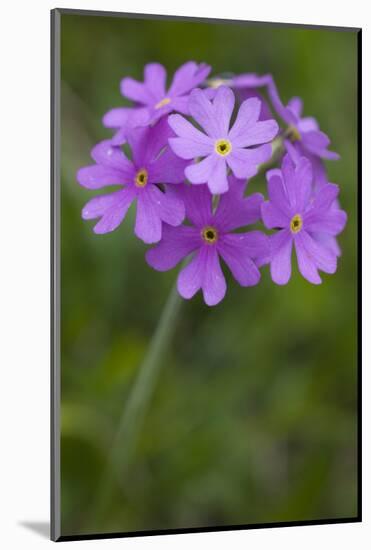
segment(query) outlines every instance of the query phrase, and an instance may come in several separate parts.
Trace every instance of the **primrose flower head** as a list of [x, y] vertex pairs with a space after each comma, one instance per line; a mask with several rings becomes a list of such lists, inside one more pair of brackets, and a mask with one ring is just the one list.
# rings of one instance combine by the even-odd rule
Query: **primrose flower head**
[[271, 236], [271, 252], [270, 265], [272, 280], [278, 284], [286, 284], [291, 276], [291, 260], [292, 248], [294, 244], [298, 263], [299, 270], [304, 278], [314, 284], [320, 284], [321, 280], [318, 270], [328, 273], [335, 273], [337, 265], [337, 254], [326, 242], [326, 238], [334, 237], [342, 231], [345, 225], [347, 217], [344, 211], [333, 206], [339, 191], [338, 186], [330, 183], [324, 185], [314, 196], [312, 184], [312, 168], [308, 159], [302, 157], [296, 166], [287, 154], [283, 160], [281, 170], [272, 170], [267, 175], [269, 201], [263, 203], [261, 209], [264, 224], [269, 229], [278, 229], [277, 233]]
[[260, 273], [258, 267], [269, 253], [269, 244], [268, 237], [259, 231], [235, 233], [234, 230], [256, 222], [260, 219], [260, 206], [263, 200], [262, 194], [256, 193], [247, 198], [243, 197], [244, 183], [230, 175], [229, 180], [229, 192], [221, 196], [218, 206], [214, 211], [212, 204], [212, 195], [205, 185], [200, 186], [180, 185], [177, 189], [185, 204], [186, 216], [190, 224], [175, 228], [165, 225], [161, 242], [154, 248], [148, 251], [146, 255], [147, 263], [159, 271], [165, 271], [175, 267], [184, 258], [192, 255], [191, 261], [181, 270], [178, 279], [178, 290], [182, 297], [190, 300], [201, 288], [207, 306], [215, 305], [222, 300], [226, 292], [226, 282], [220, 264], [220, 257], [226, 263], [234, 277], [241, 286], [254, 286], [260, 281]]
[[171, 84], [167, 90], [166, 85], [167, 71], [160, 63], [148, 63], [144, 69], [144, 81], [140, 82], [130, 77], [123, 78], [120, 86], [122, 95], [134, 102], [134, 106], [130, 108], [115, 108], [104, 115], [103, 122], [106, 127], [119, 129], [113, 139], [113, 144], [121, 144], [125, 142], [129, 130], [135, 127], [149, 125], [165, 115], [173, 111], [188, 114], [188, 100], [190, 91], [203, 82], [209, 74], [211, 67], [204, 63], [198, 64], [193, 61], [188, 61], [176, 70]]
[[231, 85], [237, 90], [243, 93], [251, 92], [256, 93], [257, 89], [266, 89], [268, 97], [274, 110], [281, 119], [287, 126], [284, 133], [286, 149], [292, 156], [296, 154], [296, 157], [309, 155], [324, 159], [335, 160], [340, 157], [337, 153], [328, 150], [330, 141], [327, 135], [321, 131], [315, 117], [302, 117], [303, 105], [302, 99], [298, 97], [294, 97], [289, 101], [287, 105], [283, 104], [273, 77], [269, 74], [262, 75], [258, 75], [254, 73], [247, 73], [234, 77], [231, 81]]
[[123, 220], [131, 204], [136, 200], [137, 206], [135, 234], [147, 244], [161, 240], [163, 222], [173, 225], [179, 225], [184, 219], [184, 204], [170, 189], [160, 189], [159, 184], [176, 184], [183, 180], [185, 162], [174, 155], [167, 145], [168, 138], [172, 133], [165, 118], [153, 127], [139, 128], [131, 131], [129, 142], [132, 152], [132, 157], [130, 161], [119, 148], [113, 146], [109, 140], [103, 141], [93, 149], [92, 156], [97, 164], [79, 169], [77, 176], [79, 183], [89, 189], [98, 189], [111, 185], [120, 185], [120, 190], [93, 198], [83, 207], [82, 216], [85, 219], [101, 218], [93, 230], [97, 233], [105, 233], [115, 230]]
[[[185, 175], [192, 184], [198, 184], [207, 183], [210, 191], [215, 194], [225, 193], [228, 189], [228, 167], [237, 178], [250, 178], [256, 174], [259, 166], [270, 158], [272, 151], [270, 142], [278, 132], [278, 124], [273, 120], [259, 121], [261, 102], [256, 98], [250, 98], [243, 102], [238, 112], [236, 120], [230, 129], [230, 123], [235, 103], [235, 97], [233, 91], [225, 86], [220, 86], [216, 91], [214, 99], [210, 100], [204, 91], [197, 89], [191, 93], [189, 101], [189, 111], [196, 122], [203, 128], [204, 132], [200, 131], [192, 124], [180, 115], [170, 115], [169, 122], [177, 137], [169, 139], [170, 146], [177, 155], [184, 159], [198, 159], [194, 163], [186, 168]], [[199, 156], [204, 160], [198, 161]]]
[[[91, 150], [94, 163], [77, 171], [77, 181], [90, 191], [117, 185], [117, 190], [91, 198], [82, 210], [82, 219], [96, 219], [95, 234], [108, 233], [120, 227], [131, 204], [136, 204], [134, 233], [143, 243], [155, 245], [146, 252], [146, 262], [157, 271], [168, 271], [183, 261], [177, 280], [177, 288], [183, 298], [190, 299], [201, 289], [206, 305], [213, 306], [222, 301], [226, 293], [226, 282], [222, 268], [223, 262], [241, 287], [255, 286], [260, 280], [260, 268], [269, 263], [272, 280], [279, 285], [287, 284], [291, 276], [292, 251], [294, 247], [301, 276], [314, 284], [322, 283], [319, 272], [335, 273], [340, 252], [337, 236], [345, 227], [347, 216], [338, 203], [338, 186], [328, 182], [325, 160], [338, 158], [337, 154], [328, 150], [329, 138], [322, 132], [314, 118], [302, 116], [302, 100], [294, 97], [284, 106], [272, 75], [250, 73], [207, 79], [211, 68], [207, 64], [190, 61], [178, 68], [169, 87], [165, 68], [158, 63], [146, 64], [142, 82], [126, 76], [121, 82], [121, 95], [133, 101], [133, 106], [110, 109], [103, 118], [103, 125], [117, 131], [112, 139], [100, 142]], [[245, 196], [246, 186], [252, 187], [251, 177], [267, 171], [268, 201], [259, 192]], [[249, 226], [262, 222], [271, 235]]]
[[289, 124], [284, 134], [286, 141], [286, 147], [293, 157], [295, 153], [292, 149], [296, 149], [297, 156], [305, 155], [307, 154], [322, 159], [335, 160], [339, 159], [339, 155], [333, 151], [329, 151], [328, 148], [330, 141], [327, 135], [320, 130], [318, 123], [314, 117], [302, 117], [303, 103], [299, 97], [294, 97], [288, 103], [286, 109], [291, 114], [290, 118], [286, 116], [285, 121]]

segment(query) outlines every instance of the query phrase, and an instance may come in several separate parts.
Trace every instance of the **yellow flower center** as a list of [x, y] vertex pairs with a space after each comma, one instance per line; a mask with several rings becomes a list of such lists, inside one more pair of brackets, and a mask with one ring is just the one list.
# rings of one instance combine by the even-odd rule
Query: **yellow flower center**
[[217, 229], [211, 226], [207, 226], [202, 229], [201, 234], [202, 237], [204, 241], [208, 244], [214, 244], [218, 239], [218, 234]]
[[138, 171], [135, 177], [135, 185], [138, 187], [144, 187], [147, 185], [148, 179], [148, 174], [147, 170], [143, 169], [142, 169]]
[[290, 229], [292, 233], [297, 233], [302, 229], [303, 223], [302, 217], [298, 214], [296, 214], [291, 220], [290, 225]]
[[165, 97], [155, 105], [155, 109], [159, 109], [164, 106], [170, 103], [171, 101], [172, 100], [168, 97]]
[[229, 140], [224, 139], [220, 139], [215, 142], [215, 150], [219, 155], [224, 156], [228, 155], [232, 150], [232, 145]]
[[300, 141], [301, 139], [301, 135], [299, 131], [296, 126], [292, 125], [289, 125], [286, 131], [286, 136], [291, 142]]

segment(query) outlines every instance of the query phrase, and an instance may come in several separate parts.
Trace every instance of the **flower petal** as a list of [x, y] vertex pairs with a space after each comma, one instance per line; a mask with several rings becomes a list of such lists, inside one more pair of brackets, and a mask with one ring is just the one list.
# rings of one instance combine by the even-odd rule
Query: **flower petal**
[[162, 221], [174, 226], [178, 225], [183, 221], [185, 214], [185, 208], [183, 202], [180, 197], [170, 190], [163, 192], [154, 185], [149, 185], [138, 192], [137, 203], [137, 212], [135, 228], [135, 233], [140, 239], [149, 244], [157, 242], [161, 239], [162, 233]]
[[322, 159], [313, 155], [306, 153], [311, 162], [313, 171], [314, 187], [315, 191], [328, 183], [327, 173], [326, 172], [326, 168]]
[[179, 137], [169, 139], [170, 146], [177, 155], [184, 159], [192, 159], [192, 158], [205, 156], [209, 154], [213, 151], [213, 141], [208, 136], [196, 129], [193, 125], [180, 115], [175, 114], [168, 117], [169, 125]]
[[272, 153], [272, 148], [270, 144], [266, 144], [252, 149], [232, 149], [232, 151], [226, 158], [227, 163], [236, 177], [239, 178], [251, 178], [258, 172], [259, 165], [269, 160]]
[[271, 260], [270, 269], [272, 280], [279, 285], [286, 285], [291, 276], [291, 264], [292, 244], [293, 240], [290, 232], [287, 228], [276, 233], [270, 238], [271, 242]]
[[166, 96], [166, 92], [165, 88], [166, 84], [166, 70], [162, 64], [156, 63], [150, 63], [145, 66], [144, 71], [144, 80], [147, 90], [149, 90], [155, 99], [162, 99]]
[[287, 218], [291, 218], [291, 211], [285, 186], [282, 178], [282, 174], [281, 170], [274, 169], [267, 172], [268, 188], [268, 195], [271, 203], [284, 214]]
[[266, 120], [258, 122], [246, 129], [245, 133], [240, 135], [237, 139], [231, 138], [233, 141], [233, 145], [240, 147], [248, 147], [261, 144], [270, 142], [277, 134], [279, 129], [278, 125], [275, 120]]
[[162, 230], [162, 239], [155, 247], [147, 251], [146, 256], [146, 261], [150, 266], [159, 271], [166, 271], [175, 267], [182, 259], [186, 257], [200, 246], [200, 236], [198, 230], [192, 227], [182, 225], [175, 228], [164, 223]]
[[157, 159], [160, 153], [168, 144], [168, 139], [173, 133], [166, 119], [162, 119], [153, 126], [142, 128], [136, 128], [131, 130], [128, 134], [128, 142], [131, 148], [135, 165], [139, 168], [145, 167], [150, 163]]
[[169, 188], [167, 188], [166, 192], [162, 192], [156, 185], [149, 185], [147, 193], [155, 206], [156, 211], [161, 220], [172, 226], [177, 226], [181, 224], [185, 216], [185, 209], [184, 204], [179, 195], [174, 192]]
[[284, 148], [294, 164], [296, 164], [303, 155], [308, 154], [307, 152], [303, 151], [303, 149], [300, 145], [299, 141], [296, 141], [292, 143], [289, 139], [285, 139], [283, 140], [284, 144]]
[[321, 186], [318, 190], [315, 196], [313, 203], [313, 210], [327, 211], [331, 206], [339, 194], [339, 186], [331, 183], [326, 184]]
[[221, 137], [227, 136], [229, 131], [230, 122], [234, 107], [235, 101], [234, 93], [231, 89], [226, 86], [220, 86], [217, 90], [215, 97], [213, 101], [214, 116], [217, 122], [219, 135]]
[[305, 157], [301, 157], [295, 169], [295, 175], [296, 183], [295, 187], [296, 195], [296, 207], [299, 212], [303, 211], [307, 205], [310, 199], [312, 194], [312, 190], [313, 176], [312, 166], [309, 160]]
[[259, 121], [270, 120], [274, 118], [271, 111], [270, 107], [267, 101], [261, 94], [257, 89], [251, 88], [244, 88], [242, 89], [238, 89], [236, 94], [241, 103], [247, 99], [252, 98], [257, 98], [261, 103], [261, 108], [259, 116]]
[[[295, 149], [295, 156], [290, 152], [284, 156], [282, 163], [282, 172], [279, 176], [279, 172], [272, 172], [278, 177], [283, 177], [282, 184], [286, 193], [283, 193], [281, 188], [277, 183], [276, 190], [279, 197], [277, 197], [281, 211], [285, 210], [284, 205], [286, 201], [286, 210], [291, 215], [298, 213], [302, 214], [310, 204], [313, 192], [313, 173], [312, 164], [309, 159], [303, 156], [299, 156], [299, 151]], [[286, 200], [283, 196], [286, 195]]]
[[185, 172], [188, 162], [178, 157], [168, 148], [149, 166], [149, 179], [151, 183], [157, 183], [176, 184], [185, 181]]
[[196, 185], [198, 186], [183, 184], [176, 186], [176, 191], [184, 203], [186, 211], [186, 218], [194, 224], [199, 230], [210, 223], [210, 220], [212, 216], [212, 196], [207, 186], [208, 185]]
[[144, 242], [148, 244], [154, 243], [160, 241], [162, 234], [162, 222], [151, 191], [150, 193], [148, 187], [141, 190], [137, 197], [137, 209], [136, 214], [135, 229], [134, 229], [136, 236]]
[[239, 239], [242, 244], [246, 254], [251, 258], [252, 258], [257, 265], [261, 262], [262, 258], [266, 258], [270, 256], [271, 248], [271, 240], [269, 236], [260, 231], [250, 231], [245, 233], [228, 234], [234, 238], [235, 237]]
[[217, 250], [214, 246], [204, 245], [199, 249], [194, 257], [191, 261], [179, 274], [177, 284], [180, 295], [186, 299], [192, 298], [199, 289], [202, 288], [205, 302], [208, 306], [216, 305], [224, 298], [226, 290], [226, 284], [224, 276], [220, 266]]
[[309, 152], [322, 158], [326, 158], [330, 160], [336, 160], [340, 157], [337, 153], [327, 150], [327, 148], [330, 143], [328, 136], [324, 132], [316, 130], [311, 130], [313, 131], [306, 132], [302, 134], [302, 144]]
[[224, 159], [214, 154], [213, 154], [206, 157], [199, 162], [187, 166], [185, 170], [185, 174], [189, 181], [194, 184], [202, 184], [207, 183], [210, 190], [213, 194], [220, 194], [226, 192], [228, 188], [227, 167]]
[[174, 111], [174, 106], [172, 102], [168, 104], [163, 105], [160, 107], [150, 107], [148, 108], [150, 115], [148, 123], [148, 125], [152, 125], [153, 124], [159, 120], [164, 118], [167, 119], [167, 115], [173, 111]]
[[302, 231], [296, 235], [295, 240], [295, 248], [297, 257], [298, 265], [299, 270], [303, 277], [313, 284], [320, 284], [322, 281], [318, 273], [317, 267], [310, 254], [306, 247], [305, 243], [302, 238], [305, 231]]
[[125, 97], [140, 104], [145, 105], [152, 105], [157, 100], [147, 87], [145, 83], [136, 80], [130, 77], [126, 77], [121, 80], [120, 87], [121, 94]]
[[203, 294], [205, 302], [208, 306], [213, 306], [219, 303], [224, 298], [226, 291], [226, 281], [220, 265], [219, 259], [216, 247], [206, 245], [202, 248], [206, 250], [206, 255], [205, 270], [202, 285]]
[[323, 245], [320, 241], [316, 241], [312, 236], [305, 231], [303, 231], [298, 234], [301, 245], [306, 249], [307, 254], [310, 258], [315, 264], [317, 268], [324, 272], [332, 274], [335, 273], [337, 265], [337, 258], [336, 254], [327, 247]]
[[118, 129], [116, 133], [114, 135], [111, 140], [111, 144], [114, 146], [120, 146], [127, 142], [127, 130], [128, 130], [126, 126], [123, 127]]
[[291, 157], [287, 153], [283, 159], [281, 169], [286, 192], [291, 208], [296, 209], [296, 191], [295, 187], [296, 183], [295, 178], [295, 164]]
[[249, 233], [233, 234], [228, 234], [223, 237], [218, 247], [219, 252], [231, 271], [234, 277], [241, 286], [252, 286], [257, 284], [260, 279], [260, 273], [256, 265], [252, 259], [253, 256], [266, 256], [269, 250], [268, 237], [259, 231], [254, 231]]
[[311, 235], [315, 241], [316, 241], [321, 244], [328, 249], [339, 258], [341, 255], [341, 249], [336, 238], [336, 237], [329, 235], [325, 233], [313, 232]]
[[212, 67], [204, 63], [198, 64], [192, 61], [189, 61], [178, 68], [174, 75], [173, 80], [168, 92], [171, 97], [185, 94], [204, 81], [210, 72]]
[[106, 186], [113, 185], [120, 185], [128, 182], [126, 181], [121, 172], [101, 165], [91, 165], [79, 169], [76, 176], [79, 184], [88, 189], [99, 189]]
[[314, 117], [305, 117], [300, 119], [297, 125], [297, 127], [299, 131], [299, 133], [305, 133], [311, 131], [315, 131], [319, 130], [319, 126], [318, 123]]
[[237, 117], [229, 134], [230, 140], [237, 141], [245, 135], [247, 130], [257, 123], [260, 114], [262, 102], [256, 97], [252, 97], [245, 100], [241, 105], [238, 112]]
[[262, 219], [264, 224], [268, 229], [283, 228], [287, 227], [291, 219], [280, 209], [276, 206], [274, 202], [268, 201], [261, 204], [261, 209]]
[[199, 248], [194, 256], [191, 260], [180, 272], [177, 279], [177, 288], [180, 295], [186, 299], [191, 299], [198, 291], [201, 287], [205, 268], [205, 258], [204, 247]]
[[133, 129], [139, 127], [148, 126], [150, 122], [151, 109], [146, 107], [136, 107], [131, 109], [131, 111], [124, 125], [120, 127], [116, 133], [111, 140], [111, 144], [116, 146], [121, 145], [126, 142], [128, 136]]
[[171, 103], [172, 111], [173, 111], [184, 114], [185, 115], [189, 115], [189, 96], [187, 95], [185, 96], [178, 96], [171, 99]]
[[291, 109], [284, 106], [280, 98], [276, 85], [272, 76], [268, 75], [267, 89], [269, 97], [274, 108], [277, 114], [288, 124], [296, 124], [297, 120], [297, 116], [293, 113]]
[[229, 187], [227, 173], [227, 166], [225, 160], [222, 158], [217, 158], [214, 166], [211, 172], [207, 181], [208, 186], [210, 190], [214, 195], [218, 195], [227, 192]]
[[132, 162], [126, 158], [123, 152], [117, 147], [112, 146], [110, 140], [104, 140], [96, 145], [91, 152], [91, 156], [96, 163], [120, 171], [126, 179], [131, 180], [135, 174], [135, 170]]
[[111, 144], [115, 146], [119, 146], [123, 144], [127, 141], [128, 137], [133, 129], [139, 127], [148, 126], [150, 122], [151, 110], [146, 107], [141, 107], [137, 108], [132, 108], [131, 112], [126, 122], [116, 133], [111, 140]]
[[131, 107], [122, 107], [118, 108], [114, 108], [107, 112], [103, 117], [102, 121], [104, 126], [108, 128], [119, 128], [125, 125], [131, 113], [132, 109]]
[[226, 136], [221, 136], [219, 130], [218, 122], [216, 119], [213, 107], [211, 101], [208, 100], [203, 90], [195, 89], [190, 93], [189, 104], [189, 110], [191, 115], [210, 137], [217, 139]]
[[304, 217], [304, 222], [305, 228], [311, 232], [317, 232], [326, 233], [329, 235], [335, 236], [342, 232], [347, 222], [347, 216], [346, 212], [340, 209], [331, 208], [326, 212], [318, 212], [312, 211]]
[[177, 156], [183, 159], [194, 159], [198, 157], [204, 157], [212, 153], [213, 149], [212, 144], [204, 144], [184, 138], [170, 138], [169, 143], [171, 148]]
[[306, 212], [304, 217], [305, 227], [312, 232], [323, 232], [332, 235], [336, 235], [342, 231], [346, 223], [347, 219], [347, 214], [336, 205], [339, 190], [339, 186], [328, 183], [321, 186], [316, 193], [313, 203], [310, 209]]
[[262, 144], [271, 141], [276, 135], [279, 128], [277, 122], [273, 120], [258, 121], [260, 114], [262, 103], [258, 98], [253, 97], [244, 101], [241, 106], [235, 122], [230, 132], [229, 137], [235, 146], [240, 147], [245, 147]]
[[251, 224], [256, 223], [260, 218], [260, 207], [264, 199], [260, 193], [255, 193], [247, 197], [243, 196], [244, 190], [246, 186], [245, 180], [239, 180], [232, 175], [228, 177], [229, 185], [229, 191], [221, 195], [220, 200], [215, 213], [215, 221], [220, 229], [225, 232]]
[[246, 73], [235, 76], [232, 80], [233, 82], [233, 87], [240, 88], [257, 88], [265, 86], [271, 81], [271, 75], [264, 75], [260, 76], [255, 73]]
[[300, 118], [303, 108], [303, 102], [301, 98], [299, 97], [294, 97], [289, 100], [287, 107], [293, 113], [295, 117]]
[[307, 148], [312, 147], [316, 150], [320, 150], [326, 148], [330, 144], [330, 140], [324, 132], [320, 131], [309, 131], [311, 132], [306, 132], [304, 136], [302, 136], [304, 140], [305, 145]]
[[87, 220], [100, 217], [102, 219], [94, 226], [94, 232], [100, 234], [110, 232], [117, 228], [124, 218], [130, 205], [136, 196], [130, 188], [125, 188], [125, 189], [109, 194], [96, 197], [90, 200], [84, 207], [82, 211], [82, 219]]
[[218, 159], [215, 155], [209, 155], [199, 162], [189, 165], [185, 170], [185, 174], [191, 183], [196, 184], [201, 184], [207, 182], [217, 163]]

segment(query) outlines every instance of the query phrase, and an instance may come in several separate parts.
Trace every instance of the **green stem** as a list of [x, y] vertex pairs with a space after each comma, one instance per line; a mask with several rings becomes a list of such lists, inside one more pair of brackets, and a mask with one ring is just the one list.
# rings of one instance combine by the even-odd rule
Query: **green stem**
[[182, 301], [177, 291], [175, 283], [169, 295], [144, 359], [138, 370], [138, 373], [127, 401], [122, 413], [114, 439], [101, 480], [97, 496], [96, 504], [93, 508], [92, 514], [88, 516], [96, 521], [102, 520], [105, 513], [110, 504], [113, 493], [118, 484], [117, 479], [122, 479], [134, 453], [143, 422], [151, 400], [160, 371], [163, 365], [161, 358], [172, 336], [176, 318]]

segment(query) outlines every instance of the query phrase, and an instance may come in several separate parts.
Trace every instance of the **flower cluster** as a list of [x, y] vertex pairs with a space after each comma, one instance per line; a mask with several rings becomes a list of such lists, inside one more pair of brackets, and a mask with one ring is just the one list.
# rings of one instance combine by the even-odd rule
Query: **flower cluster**
[[[121, 81], [121, 94], [133, 102], [132, 106], [113, 108], [103, 118], [103, 125], [115, 130], [113, 137], [96, 145], [91, 152], [94, 164], [80, 169], [77, 174], [78, 183], [88, 189], [95, 190], [114, 185], [119, 189], [93, 197], [82, 209], [82, 219], [97, 219], [94, 233], [105, 233], [115, 230], [122, 222], [131, 204], [136, 202], [135, 235], [146, 244], [155, 244], [146, 253], [146, 262], [157, 271], [167, 271], [183, 261], [177, 283], [178, 291], [183, 298], [190, 299], [201, 289], [206, 305], [217, 305], [226, 294], [226, 283], [220, 260], [227, 265], [235, 280], [242, 286], [255, 286], [260, 280], [260, 267], [269, 263], [272, 280], [279, 285], [287, 284], [291, 276], [292, 249], [294, 245], [300, 274], [312, 284], [322, 283], [318, 272], [335, 273], [340, 252], [336, 237], [344, 228], [347, 216], [338, 203], [338, 186], [327, 181], [324, 159], [336, 160], [339, 156], [328, 149], [330, 140], [320, 129], [315, 118], [302, 116], [302, 101], [295, 96], [284, 106], [271, 75], [245, 74], [226, 79], [208, 79], [211, 67], [190, 61], [184, 64], [175, 72], [171, 85], [166, 88], [166, 68], [156, 63], [145, 65], [143, 83], [127, 77]], [[259, 193], [246, 194], [251, 179], [263, 170], [266, 174], [268, 201]], [[248, 227], [263, 222], [268, 232]]]

